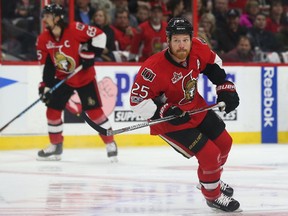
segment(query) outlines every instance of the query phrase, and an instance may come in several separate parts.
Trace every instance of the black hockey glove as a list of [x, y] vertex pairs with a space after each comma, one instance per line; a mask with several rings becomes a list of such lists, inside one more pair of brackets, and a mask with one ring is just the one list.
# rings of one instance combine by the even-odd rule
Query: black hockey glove
[[237, 91], [236, 93], [236, 89], [235, 84], [229, 81], [226, 81], [222, 84], [217, 86], [216, 88], [217, 96], [218, 94], [217, 103], [218, 103], [222, 101], [225, 102], [226, 106], [225, 107], [225, 111], [227, 114], [229, 113], [238, 107], [239, 103], [239, 97]]
[[80, 58], [80, 63], [83, 67], [83, 69], [86, 69], [92, 66], [94, 66], [95, 57], [95, 53], [87, 51], [82, 51], [79, 53], [81, 60]]
[[172, 120], [171, 120], [167, 122], [173, 125], [178, 125], [186, 123], [191, 119], [190, 115], [186, 112], [180, 109], [179, 107], [167, 103], [163, 105], [160, 111], [160, 117], [162, 118], [166, 116], [172, 116], [170, 115], [178, 116], [178, 117]]
[[45, 102], [43, 103], [48, 104], [50, 101], [52, 97], [52, 95], [50, 92], [49, 94], [50, 88], [45, 86], [47, 85], [43, 82], [40, 82], [38, 88], [39, 95], [42, 102]]

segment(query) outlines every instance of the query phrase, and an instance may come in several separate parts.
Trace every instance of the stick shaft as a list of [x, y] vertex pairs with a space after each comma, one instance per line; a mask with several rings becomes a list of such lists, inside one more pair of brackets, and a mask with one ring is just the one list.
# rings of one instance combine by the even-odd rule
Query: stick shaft
[[[161, 118], [145, 122], [131, 126], [126, 127], [114, 130], [108, 130], [108, 134], [113, 135], [134, 130], [145, 127], [150, 126], [161, 123], [165, 122], [178, 118], [178, 116], [168, 116]], [[225, 106], [225, 104], [220, 102], [221, 103], [215, 104], [201, 108], [194, 110], [188, 111], [189, 115], [192, 115], [206, 111], [216, 108]]]
[[[126, 127], [121, 128], [116, 130], [106, 129], [102, 127], [94, 122], [87, 116], [85, 112], [82, 112], [81, 116], [82, 116], [85, 121], [94, 129], [100, 133], [100, 134], [108, 136], [114, 135], [130, 131], [145, 127], [150, 126], [164, 122], [166, 122], [176, 118], [178, 118], [178, 116], [166, 116], [166, 117], [153, 120]], [[190, 114], [188, 115], [193, 115], [199, 113], [213, 109], [226, 106], [225, 105], [224, 101], [219, 103], [204, 107], [194, 110], [187, 112]]]

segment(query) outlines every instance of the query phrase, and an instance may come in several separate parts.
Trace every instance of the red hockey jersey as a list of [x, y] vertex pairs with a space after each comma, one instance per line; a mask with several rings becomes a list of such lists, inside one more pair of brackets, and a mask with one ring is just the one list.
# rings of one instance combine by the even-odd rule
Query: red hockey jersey
[[[47, 56], [50, 55], [52, 61], [56, 68], [56, 77], [62, 80], [71, 73], [79, 66], [80, 62], [79, 49], [80, 51], [81, 44], [86, 42], [93, 38], [94, 38], [101, 34], [104, 34], [102, 30], [96, 27], [92, 26], [85, 25], [79, 22], [74, 22], [70, 24], [65, 28], [63, 33], [59, 41], [56, 41], [52, 34], [47, 30], [40, 34], [38, 38], [36, 43], [38, 60], [41, 64], [45, 64]], [[67, 84], [73, 87], [80, 87], [85, 85], [95, 79], [95, 70], [93, 66], [89, 68], [79, 72], [73, 77], [66, 81], [66, 85]]]
[[[167, 49], [160, 52], [154, 55], [144, 62], [137, 75], [131, 90], [130, 101], [131, 109], [137, 114], [147, 119], [151, 118], [155, 112], [157, 107], [151, 99], [155, 99], [160, 96], [161, 96], [163, 102], [169, 103], [177, 106], [186, 111], [200, 108], [207, 105], [203, 97], [199, 93], [197, 87], [198, 77], [201, 71], [205, 69], [206, 65], [215, 63], [216, 55], [208, 46], [205, 42], [197, 38], [192, 38], [192, 48], [186, 62], [182, 65], [174, 62], [169, 54]], [[161, 134], [198, 126], [205, 116], [206, 112], [203, 112], [192, 116], [191, 120], [187, 123], [175, 126], [165, 122], [151, 126], [151, 135]]]
[[167, 47], [166, 36], [166, 30], [167, 22], [162, 21], [161, 24], [161, 28], [158, 30], [154, 30], [149, 21], [147, 21], [139, 25], [137, 34], [133, 37], [131, 49], [131, 53], [136, 54], [138, 54], [141, 43], [142, 43], [143, 47], [140, 58], [139, 59], [140, 62], [144, 62], [147, 58], [154, 54], [163, 50], [163, 49]]

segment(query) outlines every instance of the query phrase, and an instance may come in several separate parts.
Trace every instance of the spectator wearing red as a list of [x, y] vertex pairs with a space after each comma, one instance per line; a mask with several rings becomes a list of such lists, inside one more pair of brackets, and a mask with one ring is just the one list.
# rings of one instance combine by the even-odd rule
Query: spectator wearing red
[[142, 62], [152, 55], [162, 50], [167, 47], [166, 38], [166, 32], [165, 30], [168, 23], [162, 20], [163, 14], [161, 5], [153, 5], [151, 9], [151, 15], [149, 20], [139, 25], [137, 33], [133, 39], [131, 48], [130, 53], [130, 60], [136, 60], [136, 56], [139, 55], [139, 61]]
[[284, 28], [282, 27], [287, 26], [287, 21], [285, 18], [284, 12], [284, 8], [282, 3], [281, 0], [274, 0], [271, 4], [269, 17], [267, 17], [266, 24], [266, 30], [271, 32], [273, 33], [277, 33], [281, 31], [281, 28]]
[[131, 48], [132, 40], [136, 33], [136, 29], [129, 25], [129, 12], [127, 9], [123, 8], [118, 8], [115, 12], [115, 18], [114, 23], [110, 26], [112, 29], [114, 33], [115, 42], [116, 50], [119, 51], [126, 51], [124, 52], [117, 52], [118, 54], [117, 55], [118, 57], [115, 56], [117, 62], [127, 61], [128, 60], [129, 52]]
[[250, 0], [229, 0], [229, 9], [236, 9], [242, 11], [244, 10], [245, 6]]

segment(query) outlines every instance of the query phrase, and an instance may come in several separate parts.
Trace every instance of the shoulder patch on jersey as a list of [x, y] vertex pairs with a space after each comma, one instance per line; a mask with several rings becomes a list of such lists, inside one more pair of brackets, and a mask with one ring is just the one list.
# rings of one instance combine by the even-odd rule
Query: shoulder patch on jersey
[[198, 37], [195, 39], [197, 39], [203, 44], [207, 44], [207, 42], [202, 38]]
[[76, 29], [82, 31], [84, 30], [85, 26], [83, 23], [77, 22], [76, 25]]
[[156, 74], [150, 69], [146, 68], [145, 67], [141, 73], [141, 77], [142, 76], [144, 80], [151, 82], [153, 81], [156, 76]]

